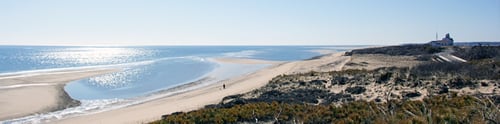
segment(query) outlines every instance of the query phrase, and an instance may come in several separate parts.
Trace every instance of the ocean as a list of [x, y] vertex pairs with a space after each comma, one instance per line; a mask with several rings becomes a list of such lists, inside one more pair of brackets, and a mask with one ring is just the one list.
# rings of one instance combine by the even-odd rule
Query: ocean
[[[101, 111], [107, 109], [118, 108], [166, 96], [175, 93], [197, 88], [232, 77], [250, 73], [269, 66], [269, 64], [242, 64], [220, 63], [213, 61], [213, 58], [242, 58], [281, 61], [295, 61], [307, 59], [321, 55], [313, 50], [327, 50], [341, 52], [365, 46], [137, 46], [115, 47], [63, 46], [0, 46], [0, 76], [16, 75], [63, 70], [86, 68], [119, 68], [121, 71], [74, 81], [67, 84], [64, 89], [72, 98], [81, 101], [82, 105], [80, 106], [50, 113], [15, 119], [9, 122], [36, 121], [70, 115]], [[198, 84], [180, 89], [180, 85], [198, 81]]]

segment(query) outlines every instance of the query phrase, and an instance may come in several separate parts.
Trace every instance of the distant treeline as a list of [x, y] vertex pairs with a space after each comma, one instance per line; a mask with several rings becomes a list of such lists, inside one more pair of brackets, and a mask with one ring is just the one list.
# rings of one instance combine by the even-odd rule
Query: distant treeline
[[454, 55], [461, 58], [468, 60], [473, 60], [490, 59], [494, 59], [499, 62], [500, 58], [500, 46], [474, 46], [472, 47], [456, 47], [454, 48], [455, 52], [452, 54]]
[[392, 46], [378, 47], [374, 48], [356, 49], [346, 53], [346, 55], [361, 54], [377, 54], [394, 55], [392, 56], [401, 55], [411, 56], [414, 55], [423, 55], [436, 53], [440, 52], [444, 49], [440, 47], [434, 47], [430, 45], [426, 44], [414, 44], [410, 45]]
[[411, 74], [416, 78], [422, 79], [429, 78], [438, 77], [447, 78], [452, 76], [455, 77], [459, 77], [463, 79], [474, 80], [479, 80], [483, 79], [492, 80], [500, 80], [500, 61], [491, 61], [486, 59], [484, 60], [478, 60], [467, 63], [446, 63], [430, 62], [426, 64], [419, 65], [411, 69]]

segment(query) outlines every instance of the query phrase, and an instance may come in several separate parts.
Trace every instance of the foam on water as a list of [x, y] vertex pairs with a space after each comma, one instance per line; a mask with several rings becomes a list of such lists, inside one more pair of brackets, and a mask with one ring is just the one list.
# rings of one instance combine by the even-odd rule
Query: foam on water
[[15, 88], [26, 87], [39, 86], [43, 86], [56, 85], [53, 83], [38, 83], [36, 84], [26, 84], [12, 85], [4, 86], [0, 86], [0, 89], [10, 89]]
[[77, 116], [78, 115], [90, 114], [105, 111], [111, 109], [109, 108], [117, 107], [121, 107], [119, 106], [113, 106], [115, 105], [122, 104], [127, 102], [127, 100], [121, 99], [101, 99], [99, 100], [82, 100], [80, 106], [69, 108], [62, 110], [46, 113], [42, 113], [15, 119], [0, 121], [0, 123], [11, 124], [37, 123], [41, 123], [56, 119], [61, 119], [65, 117]]

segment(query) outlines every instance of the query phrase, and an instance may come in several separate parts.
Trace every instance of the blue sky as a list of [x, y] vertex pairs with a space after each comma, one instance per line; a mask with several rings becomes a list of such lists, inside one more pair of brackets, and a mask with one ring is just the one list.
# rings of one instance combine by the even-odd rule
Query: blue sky
[[449, 32], [456, 41], [500, 41], [500, 0], [155, 0], [83, 0], [79, 1], [63, 0], [1, 0], [0, 5], [0, 44], [35, 45], [349, 45], [372, 44], [381, 45], [388, 44], [421, 43], [436, 39], [434, 33], [438, 32], [440, 37]]

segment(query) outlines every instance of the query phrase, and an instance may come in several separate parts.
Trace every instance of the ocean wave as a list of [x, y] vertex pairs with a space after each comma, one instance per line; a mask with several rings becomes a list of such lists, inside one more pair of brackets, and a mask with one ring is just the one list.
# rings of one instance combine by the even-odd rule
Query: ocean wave
[[112, 69], [116, 68], [116, 69], [134, 66], [144, 65], [153, 63], [155, 61], [143, 61], [139, 62], [136, 62], [119, 64], [103, 65], [87, 66], [73, 67], [61, 68], [41, 69], [34, 70], [20, 71], [15, 72], [1, 73], [0, 75], [0, 79], [14, 78], [32, 76], [40, 75], [45, 74], [61, 74], [68, 73], [81, 72], [94, 71], [99, 70]]

